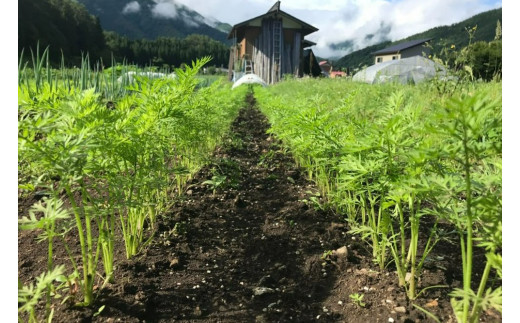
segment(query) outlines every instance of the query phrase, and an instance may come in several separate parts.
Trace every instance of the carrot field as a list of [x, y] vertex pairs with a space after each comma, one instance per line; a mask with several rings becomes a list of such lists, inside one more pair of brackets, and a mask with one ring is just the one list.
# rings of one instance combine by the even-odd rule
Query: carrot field
[[[24, 322], [287, 322], [501, 322], [502, 315], [502, 82], [456, 82], [436, 80], [416, 85], [385, 84], [373, 85], [356, 83], [348, 79], [288, 79], [268, 87], [242, 85], [235, 89], [223, 78], [206, 83], [198, 73], [211, 58], [200, 59], [183, 69], [164, 72], [165, 77], [148, 78], [143, 70], [123, 65], [104, 69], [85, 60], [80, 68], [51, 69], [46, 52], [33, 54], [27, 64], [20, 63], [18, 87], [18, 318]], [[134, 80], [123, 76], [134, 70]]]

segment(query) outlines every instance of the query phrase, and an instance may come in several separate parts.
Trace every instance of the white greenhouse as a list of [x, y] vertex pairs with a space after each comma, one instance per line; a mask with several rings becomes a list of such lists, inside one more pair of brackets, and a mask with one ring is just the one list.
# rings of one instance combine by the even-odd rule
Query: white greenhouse
[[259, 84], [263, 86], [263, 87], [267, 86], [266, 82], [257, 75], [252, 73], [250, 74], [246, 74], [242, 76], [236, 81], [232, 87], [232, 89], [233, 89], [243, 84]]
[[358, 72], [353, 76], [353, 80], [373, 84], [391, 82], [395, 82], [403, 84], [413, 83], [414, 84], [437, 77], [445, 79], [447, 75], [446, 69], [441, 65], [431, 60], [421, 56], [414, 56], [412, 57], [379, 63], [371, 66]]

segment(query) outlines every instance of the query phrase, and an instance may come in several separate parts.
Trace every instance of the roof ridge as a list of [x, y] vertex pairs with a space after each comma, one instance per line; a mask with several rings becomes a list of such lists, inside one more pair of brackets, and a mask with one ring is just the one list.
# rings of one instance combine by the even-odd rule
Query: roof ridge
[[281, 1], [277, 1], [268, 11], [269, 14], [269, 12], [280, 11], [280, 5]]
[[424, 39], [420, 39], [410, 40], [398, 43], [387, 47], [377, 51], [370, 53], [373, 54], [384, 54], [396, 52], [425, 43], [433, 39], [434, 38], [426, 38]]

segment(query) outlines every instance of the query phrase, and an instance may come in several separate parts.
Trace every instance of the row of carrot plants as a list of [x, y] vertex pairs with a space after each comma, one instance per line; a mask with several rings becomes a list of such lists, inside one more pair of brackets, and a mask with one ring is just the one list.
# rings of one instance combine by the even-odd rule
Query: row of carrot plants
[[[39, 277], [36, 285], [22, 286], [19, 291], [20, 312], [27, 312], [30, 321], [39, 321], [35, 310], [39, 297], [47, 298], [46, 319], [53, 318], [49, 298], [61, 294], [60, 290], [79, 286], [82, 297], [71, 300], [78, 305], [91, 305], [95, 298], [94, 287], [114, 280], [114, 249], [116, 231], [122, 231], [127, 257], [133, 257], [152, 237], [157, 217], [164, 214], [192, 174], [205, 164], [213, 150], [227, 132], [243, 101], [245, 90], [231, 91], [229, 83], [215, 82], [209, 86], [200, 88], [196, 76], [200, 68], [211, 59], [204, 57], [185, 69], [176, 71], [177, 79], [164, 78], [151, 80], [136, 76], [136, 82], [121, 86], [113, 76], [110, 83], [88, 82], [105, 79], [101, 71], [91, 71], [86, 61], [75, 81], [66, 78], [67, 71], [52, 70], [39, 55], [34, 55], [31, 76], [26, 76], [25, 66], [20, 68], [18, 94], [18, 128], [19, 196], [43, 196], [19, 221], [20, 229], [40, 229], [39, 239], [48, 243], [47, 271]], [[53, 248], [59, 239], [69, 254], [72, 272], [54, 264]], [[69, 234], [79, 239], [81, 255], [76, 255], [68, 243]], [[102, 262], [104, 273], [98, 273], [98, 266]], [[109, 87], [118, 91], [106, 91]], [[56, 287], [56, 280], [62, 283]]]
[[[501, 279], [502, 211], [501, 173], [502, 143], [501, 108], [501, 83], [466, 84], [456, 93], [449, 96], [438, 93], [432, 85], [368, 85], [345, 81], [308, 79], [287, 81], [266, 89], [254, 89], [260, 109], [268, 116], [271, 126], [270, 131], [283, 141], [299, 164], [318, 185], [329, 206], [345, 217], [352, 233], [359, 234], [371, 247], [374, 260], [382, 271], [390, 265], [397, 271], [399, 284], [404, 287], [410, 300], [417, 299], [425, 289], [418, 290], [417, 283], [425, 263], [438, 242], [450, 232], [445, 228], [453, 228], [460, 244], [463, 274], [462, 288], [454, 288], [450, 294], [454, 312], [459, 322], [477, 322], [483, 310], [491, 308], [501, 311], [502, 288], [490, 285], [492, 276]], [[486, 262], [483, 272], [475, 273], [473, 263], [475, 245], [486, 250]]]

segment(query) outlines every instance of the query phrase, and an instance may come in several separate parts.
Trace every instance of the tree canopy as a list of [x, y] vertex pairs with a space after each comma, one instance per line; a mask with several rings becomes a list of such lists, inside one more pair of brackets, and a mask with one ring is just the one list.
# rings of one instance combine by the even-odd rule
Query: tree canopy
[[72, 0], [19, 0], [18, 22], [19, 28], [18, 51], [25, 50], [25, 60], [30, 59], [29, 50], [35, 50], [38, 43], [41, 50], [49, 46], [50, 60], [56, 65], [61, 62], [62, 54], [67, 64], [78, 65], [81, 61], [81, 56], [88, 53], [92, 63], [101, 58], [105, 65], [110, 63], [112, 55], [117, 60], [140, 65], [171, 66], [177, 67], [184, 63], [189, 63], [193, 60], [206, 56], [213, 56], [212, 65], [218, 66], [227, 65], [229, 56], [229, 49], [227, 45], [207, 36], [193, 34], [184, 38], [160, 37], [153, 40], [149, 39], [130, 39], [113, 32], [103, 30], [97, 17], [92, 16], [82, 4]]
[[82, 52], [88, 52], [93, 56], [99, 57], [107, 54], [105, 41], [102, 28], [98, 19], [90, 14], [85, 7], [77, 2], [69, 0], [18, 0], [18, 49], [20, 53], [22, 49], [35, 48], [38, 41], [41, 48], [49, 46], [51, 57], [55, 60], [61, 60], [61, 53], [71, 60], [76, 59], [81, 57]]

